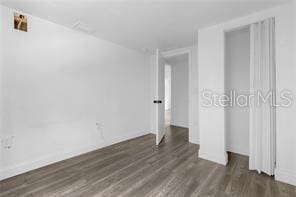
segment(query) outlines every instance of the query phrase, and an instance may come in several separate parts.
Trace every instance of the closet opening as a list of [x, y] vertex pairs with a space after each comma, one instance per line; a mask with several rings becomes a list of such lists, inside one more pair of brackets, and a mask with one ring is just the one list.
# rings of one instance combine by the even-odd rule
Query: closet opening
[[228, 153], [229, 159], [236, 158], [249, 159], [249, 169], [272, 176], [274, 172], [276, 160], [276, 100], [276, 84], [275, 45], [275, 22], [274, 18], [270, 18], [261, 21], [225, 32], [225, 92], [229, 99], [225, 106], [225, 148]]
[[[227, 152], [247, 156], [249, 156], [249, 115], [249, 107], [244, 105], [246, 101], [244, 95], [250, 95], [250, 27], [246, 26], [241, 28], [230, 31], [225, 33], [225, 91], [229, 98], [233, 98], [234, 95], [242, 95], [235, 103], [233, 102], [229, 103], [225, 108], [226, 146]], [[231, 159], [231, 153], [228, 158]]]

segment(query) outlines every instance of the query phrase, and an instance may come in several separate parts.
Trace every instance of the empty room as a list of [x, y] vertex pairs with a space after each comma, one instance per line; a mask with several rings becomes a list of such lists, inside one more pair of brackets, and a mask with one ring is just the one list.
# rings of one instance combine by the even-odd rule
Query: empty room
[[37, 196], [127, 196], [199, 196], [268, 197], [296, 197], [296, 1], [292, 0], [137, 0], [0, 0], [0, 197]]

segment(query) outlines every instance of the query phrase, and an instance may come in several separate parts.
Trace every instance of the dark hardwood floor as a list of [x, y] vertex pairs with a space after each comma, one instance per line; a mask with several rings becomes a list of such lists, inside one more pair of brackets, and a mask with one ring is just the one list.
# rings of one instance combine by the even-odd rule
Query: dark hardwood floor
[[248, 170], [248, 158], [240, 155], [230, 154], [230, 162], [226, 167], [201, 159], [197, 158], [198, 146], [188, 143], [188, 133], [187, 129], [176, 127], [168, 127], [168, 132], [163, 142], [159, 147], [155, 146], [155, 135], [148, 135], [120, 143], [47, 166], [0, 182], [0, 196], [38, 196], [124, 196], [128, 197], [135, 196], [215, 196], [219, 197], [228, 196], [238, 197], [242, 196], [257, 197], [265, 197], [269, 196], [278, 197], [296, 196], [296, 187], [278, 182], [274, 181], [274, 179], [265, 175], [260, 175], [254, 172]]

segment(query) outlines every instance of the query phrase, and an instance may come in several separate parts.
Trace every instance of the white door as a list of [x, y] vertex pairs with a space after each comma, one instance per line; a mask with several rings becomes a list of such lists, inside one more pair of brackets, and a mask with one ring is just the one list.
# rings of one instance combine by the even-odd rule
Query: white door
[[250, 29], [251, 35], [251, 55], [250, 80], [251, 94], [257, 97], [259, 91], [266, 99], [266, 95], [272, 93], [271, 98], [263, 102], [263, 99], [253, 99], [250, 108], [250, 143], [249, 166], [250, 170], [256, 170], [260, 173], [263, 172], [269, 175], [274, 175], [275, 165], [275, 145], [276, 147], [275, 138], [275, 131], [276, 127], [275, 124], [276, 120], [275, 107], [275, 92], [276, 88], [275, 79], [275, 37], [275, 21], [273, 17], [268, 19], [252, 24]]
[[165, 61], [158, 49], [156, 51], [156, 98], [154, 101], [156, 109], [156, 145], [159, 145], [162, 139], [164, 138], [165, 134], [165, 105], [164, 101], [165, 97]]

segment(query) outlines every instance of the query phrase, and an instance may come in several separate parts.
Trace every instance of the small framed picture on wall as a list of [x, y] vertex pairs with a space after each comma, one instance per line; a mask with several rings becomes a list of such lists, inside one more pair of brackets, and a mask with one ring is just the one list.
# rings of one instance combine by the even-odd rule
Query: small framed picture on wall
[[14, 16], [14, 29], [22, 31], [27, 32], [27, 16], [23, 15], [24, 14], [16, 13], [15, 11]]

